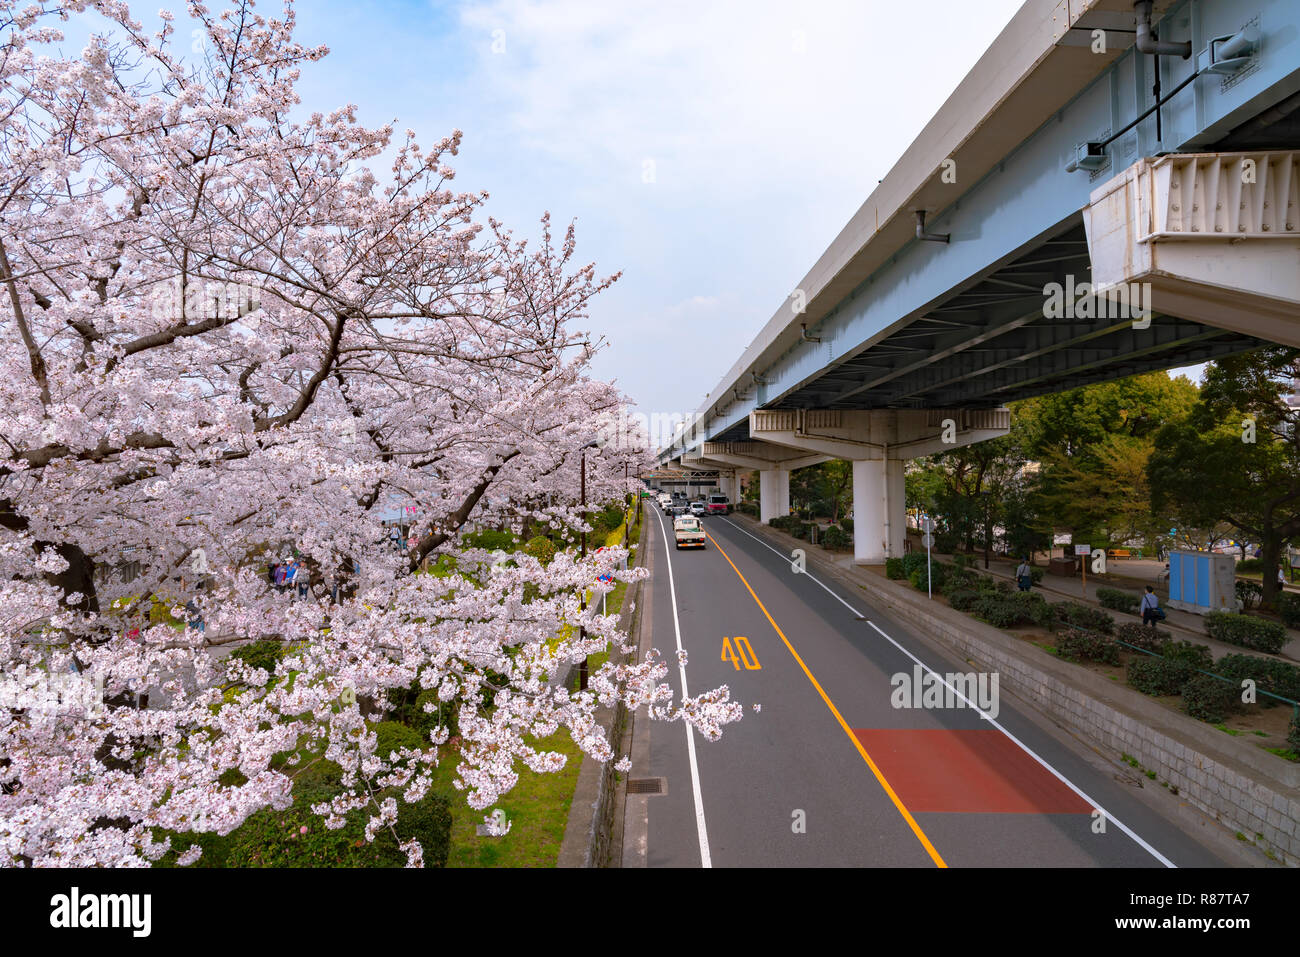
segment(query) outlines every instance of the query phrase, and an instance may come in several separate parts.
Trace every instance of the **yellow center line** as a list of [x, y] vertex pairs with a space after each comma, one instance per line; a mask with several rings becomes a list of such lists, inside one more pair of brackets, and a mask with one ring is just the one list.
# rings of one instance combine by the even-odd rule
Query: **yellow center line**
[[733, 569], [778, 635], [852, 742], [893, 803], [937, 866], [944, 869], [947, 865], [896, 793], [834, 704], [765, 607], [741, 572], [715, 539], [706, 532], [706, 536]]

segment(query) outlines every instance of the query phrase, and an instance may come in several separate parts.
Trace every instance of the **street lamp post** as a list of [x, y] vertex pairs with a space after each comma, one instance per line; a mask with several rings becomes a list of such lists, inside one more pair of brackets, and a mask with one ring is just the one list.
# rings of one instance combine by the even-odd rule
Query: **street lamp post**
[[[587, 521], [586, 496], [585, 451], [589, 448], [598, 447], [598, 443], [592, 441], [583, 447], [580, 453], [580, 491], [582, 511], [581, 518], [584, 528], [580, 535], [580, 557], [585, 560], [587, 549], [587, 535], [585, 527]], [[585, 655], [579, 667], [579, 690], [586, 690], [588, 686], [588, 659]], [[585, 626], [580, 624], [580, 642], [585, 640]], [[585, 612], [585, 589], [581, 599], [580, 609]]]

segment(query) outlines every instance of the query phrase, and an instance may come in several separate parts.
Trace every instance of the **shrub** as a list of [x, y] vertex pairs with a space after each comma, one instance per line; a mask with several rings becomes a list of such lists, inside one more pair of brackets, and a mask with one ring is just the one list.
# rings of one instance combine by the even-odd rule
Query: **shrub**
[[914, 588], [921, 591], [931, 590], [935, 592], [941, 591], [941, 575], [939, 570], [936, 566], [928, 576], [925, 566], [911, 572], [907, 578]]
[[1059, 655], [1067, 660], [1082, 661], [1094, 661], [1117, 666], [1120, 662], [1119, 647], [1113, 641], [1091, 632], [1087, 632], [1072, 628], [1064, 631], [1057, 638], [1056, 645]]
[[1140, 595], [1115, 589], [1107, 588], [1097, 588], [1096, 593], [1097, 598], [1102, 607], [1122, 612], [1136, 612], [1140, 601]]
[[1183, 662], [1194, 669], [1201, 671], [1211, 671], [1213, 666], [1213, 657], [1208, 646], [1197, 644], [1187, 641], [1173, 641], [1164, 643], [1160, 653], [1164, 658]]
[[1205, 615], [1207, 635], [1216, 640], [1269, 653], [1277, 653], [1287, 641], [1286, 631], [1281, 624], [1264, 619], [1230, 612], [1211, 612]]
[[1278, 596], [1277, 605], [1279, 615], [1285, 627], [1300, 627], [1300, 595], [1289, 592], [1284, 592]]
[[915, 571], [919, 569], [924, 570], [927, 563], [927, 555], [923, 552], [910, 552], [903, 556], [902, 560], [905, 574], [909, 579]]
[[539, 535], [530, 539], [524, 547], [525, 553], [534, 558], [544, 565], [548, 565], [553, 560], [556, 553], [556, 548], [553, 542], [547, 537]]
[[1068, 601], [1052, 604], [1054, 620], [1072, 627], [1096, 631], [1110, 636], [1114, 631], [1114, 619], [1104, 612], [1078, 602]]
[[744, 501], [735, 503], [734, 510], [743, 514], [753, 517], [758, 517], [760, 513], [760, 509], [758, 503]]
[[387, 761], [390, 752], [401, 748], [416, 749], [426, 749], [432, 746], [428, 738], [415, 728], [391, 720], [375, 723], [371, 729], [375, 732], [377, 738], [376, 755]]
[[886, 571], [886, 576], [890, 579], [897, 580], [906, 577], [904, 562], [902, 558], [895, 557], [891, 557], [886, 559], [885, 567]]
[[1294, 752], [1300, 755], [1300, 714], [1293, 712], [1293, 716], [1289, 726], [1287, 740]]
[[948, 604], [955, 610], [967, 613], [971, 612], [982, 597], [981, 593], [976, 590], [967, 588], [959, 588], [947, 593]]
[[847, 533], [852, 533], [854, 529], [854, 520], [851, 518], [844, 518], [840, 520], [840, 525]]
[[1118, 626], [1117, 638], [1127, 644], [1149, 651], [1160, 653], [1165, 644], [1170, 641], [1170, 635], [1155, 628], [1133, 622], [1128, 622]]
[[1136, 659], [1129, 662], [1127, 672], [1127, 682], [1142, 693], [1155, 696], [1172, 695], [1181, 693], [1182, 689], [1194, 676], [1193, 670], [1183, 662], [1162, 657]]
[[[367, 843], [363, 832], [373, 809], [363, 809], [350, 812], [342, 829], [327, 829], [324, 819], [311, 812], [311, 804], [329, 801], [338, 791], [325, 786], [296, 789], [294, 803], [283, 812], [268, 808], [254, 814], [230, 836], [234, 839], [227, 858], [228, 867], [404, 867], [407, 858], [388, 828], [381, 828], [373, 842]], [[398, 802], [397, 834], [404, 840], [413, 837], [423, 844], [425, 866], [445, 867], [450, 844], [451, 816], [447, 797], [430, 793], [418, 804], [406, 804], [397, 792], [392, 795]]]
[[1019, 609], [1004, 597], [997, 595], [985, 595], [976, 600], [974, 607], [974, 612], [979, 618], [996, 627], [1003, 628], [1011, 627], [1018, 623], [1020, 616]]
[[500, 550], [511, 551], [518, 545], [515, 537], [512, 533], [491, 529], [483, 529], [466, 534], [461, 541], [468, 548], [478, 548], [490, 551]]
[[825, 531], [821, 541], [824, 547], [831, 550], [844, 549], [852, 546], [853, 542], [852, 536], [836, 525], [831, 525]]
[[1219, 723], [1238, 708], [1239, 697], [1231, 684], [1207, 675], [1194, 677], [1185, 684], [1182, 690], [1185, 712], [1199, 720], [1211, 723]]
[[1054, 620], [1054, 612], [1051, 605], [1040, 595], [1029, 592], [1014, 592], [1007, 596], [1007, 600], [1011, 601], [1019, 611], [1021, 620], [1025, 623], [1033, 624], [1042, 627], [1050, 627]]
[[1041, 584], [1043, 578], [1045, 573], [1045, 569], [1037, 566], [1031, 566], [1030, 571], [1032, 584], [1037, 585]]
[[1263, 568], [1262, 559], [1256, 558], [1249, 558], [1237, 561], [1235, 568], [1237, 572], [1261, 572]]
[[1236, 597], [1242, 604], [1243, 611], [1257, 607], [1262, 597], [1263, 591], [1261, 583], [1242, 579], [1236, 581], [1234, 585], [1234, 593]]
[[1300, 667], [1282, 661], [1239, 654], [1229, 654], [1214, 664], [1214, 672], [1232, 680], [1240, 690], [1242, 680], [1251, 679], [1259, 689], [1293, 700], [1300, 700]]
[[229, 654], [228, 658], [244, 661], [249, 667], [265, 669], [273, 677], [278, 661], [284, 656], [285, 648], [282, 642], [270, 640], [257, 640]]

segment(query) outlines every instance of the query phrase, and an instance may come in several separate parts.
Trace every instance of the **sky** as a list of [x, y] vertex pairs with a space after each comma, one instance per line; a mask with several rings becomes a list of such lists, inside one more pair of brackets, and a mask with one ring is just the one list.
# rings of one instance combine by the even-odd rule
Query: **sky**
[[[930, 0], [920, 31], [914, 5], [876, 0], [790, 2], [507, 0], [473, 3], [303, 0], [296, 5], [301, 41], [329, 45], [331, 56], [305, 69], [299, 89], [307, 107], [323, 110], [355, 102], [362, 123], [410, 128], [427, 144], [458, 128], [466, 135], [455, 163], [458, 188], [489, 191], [487, 211], [523, 235], [537, 235], [538, 218], [549, 209], [557, 228], [577, 220], [578, 258], [622, 279], [595, 300], [587, 327], [609, 343], [594, 363], [597, 376], [615, 380], [645, 414], [691, 413], [735, 361], [1020, 6], [1020, 0]], [[923, 54], [912, 40], [925, 36]]]
[[[298, 0], [298, 40], [330, 47], [329, 57], [304, 67], [299, 87], [305, 113], [356, 104], [361, 124], [413, 130], [426, 146], [459, 129], [465, 134], [460, 155], [452, 159], [458, 189], [490, 192], [485, 211], [524, 237], [537, 237], [541, 215], [549, 210], [557, 233], [575, 219], [580, 262], [595, 261], [600, 276], [621, 272], [621, 279], [594, 301], [586, 327], [608, 344], [596, 357], [592, 373], [615, 381], [646, 416], [689, 415], [701, 403], [1019, 8], [1020, 0], [929, 0], [918, 25], [915, 4], [886, 0], [657, 0], [649, 4], [616, 0]], [[187, 19], [182, 0], [161, 0], [174, 13], [181, 38]], [[136, 4], [133, 12], [151, 28], [155, 8]], [[279, 3], [262, 2], [264, 15], [278, 15]]]

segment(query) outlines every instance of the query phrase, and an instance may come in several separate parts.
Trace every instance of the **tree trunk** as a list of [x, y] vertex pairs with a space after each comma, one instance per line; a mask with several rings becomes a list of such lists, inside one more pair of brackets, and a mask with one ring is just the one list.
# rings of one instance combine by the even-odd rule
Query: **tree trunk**
[[1262, 573], [1263, 575], [1261, 605], [1272, 608], [1276, 606], [1276, 598], [1279, 590], [1277, 580], [1278, 559], [1280, 544], [1275, 532], [1271, 512], [1266, 512], [1262, 529], [1261, 558]]

